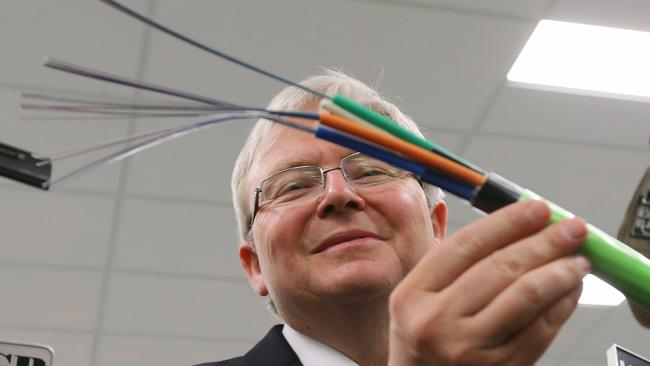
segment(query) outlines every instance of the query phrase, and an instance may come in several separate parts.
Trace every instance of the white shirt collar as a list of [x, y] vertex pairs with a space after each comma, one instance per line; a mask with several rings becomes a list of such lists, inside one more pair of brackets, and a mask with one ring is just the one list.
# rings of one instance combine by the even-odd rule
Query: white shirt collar
[[301, 333], [297, 331], [285, 324], [282, 331], [283, 335], [304, 366], [359, 366], [358, 364], [336, 350]]

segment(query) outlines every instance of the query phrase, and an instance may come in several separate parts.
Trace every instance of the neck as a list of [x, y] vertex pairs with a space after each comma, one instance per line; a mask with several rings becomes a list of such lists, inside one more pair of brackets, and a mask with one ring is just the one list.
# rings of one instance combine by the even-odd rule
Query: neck
[[309, 311], [305, 309], [298, 314], [291, 312], [281, 312], [283, 319], [294, 329], [312, 338], [337, 350], [356, 362], [361, 366], [372, 365], [386, 365], [388, 358], [388, 327], [389, 323], [388, 308], [388, 298], [384, 297], [369, 303], [351, 304], [329, 304], [321, 309]]

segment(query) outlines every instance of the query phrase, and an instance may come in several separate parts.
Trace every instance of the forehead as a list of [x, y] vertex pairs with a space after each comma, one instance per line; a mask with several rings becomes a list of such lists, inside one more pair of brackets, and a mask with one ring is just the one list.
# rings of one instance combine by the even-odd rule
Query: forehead
[[[262, 141], [262, 145], [258, 150], [248, 175], [257, 181], [280, 170], [299, 165], [315, 165], [326, 167], [338, 165], [341, 159], [350, 154], [351, 150], [317, 138], [311, 134], [298, 130], [279, 125], [274, 125]], [[309, 127], [316, 127], [314, 123]]]

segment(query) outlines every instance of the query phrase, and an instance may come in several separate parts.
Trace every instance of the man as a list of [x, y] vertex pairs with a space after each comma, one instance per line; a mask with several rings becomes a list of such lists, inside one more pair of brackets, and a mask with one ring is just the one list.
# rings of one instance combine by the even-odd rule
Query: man
[[[285, 325], [274, 327], [260, 343], [244, 356], [211, 365], [532, 365], [542, 354], [575, 307], [581, 291], [581, 279], [591, 270], [586, 258], [572, 256], [586, 236], [585, 223], [578, 218], [547, 227], [550, 209], [542, 202], [519, 203], [489, 215], [445, 239], [447, 209], [438, 189], [422, 185], [414, 176], [305, 133], [261, 120], [254, 128], [237, 161], [233, 175], [233, 198], [242, 241], [238, 253], [252, 288], [260, 295], [266, 297]], [[341, 93], [394, 119], [400, 124], [419, 133], [414, 124], [396, 108], [363, 83], [336, 72], [306, 80], [304, 85], [330, 95]], [[268, 109], [317, 111], [319, 99], [290, 86], [273, 99]]]

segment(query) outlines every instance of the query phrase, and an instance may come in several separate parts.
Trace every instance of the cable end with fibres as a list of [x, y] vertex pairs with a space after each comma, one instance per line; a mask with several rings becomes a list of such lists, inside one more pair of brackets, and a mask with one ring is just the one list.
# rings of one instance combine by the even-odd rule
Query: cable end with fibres
[[47, 183], [51, 177], [52, 168], [51, 164], [41, 164], [49, 160], [46, 158], [36, 158], [33, 153], [4, 144], [0, 142], [0, 175], [7, 178], [44, 190], [48, 189]]
[[414, 132], [399, 125], [394, 121], [378, 112], [367, 107], [353, 100], [338, 94], [332, 98], [332, 103], [363, 120], [397, 137], [410, 143], [443, 156], [480, 174], [486, 174], [483, 170], [457, 155], [415, 133]]

